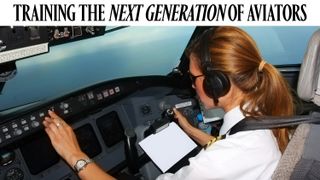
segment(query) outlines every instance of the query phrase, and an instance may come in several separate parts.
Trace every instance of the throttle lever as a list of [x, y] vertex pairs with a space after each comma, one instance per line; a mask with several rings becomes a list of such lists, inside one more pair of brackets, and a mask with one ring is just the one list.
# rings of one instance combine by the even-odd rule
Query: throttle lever
[[126, 160], [128, 167], [129, 172], [133, 174], [133, 175], [138, 173], [139, 171], [139, 167], [138, 154], [137, 149], [135, 144], [136, 144], [137, 137], [135, 132], [134, 129], [129, 128], [124, 130], [126, 131], [124, 132], [125, 136], [125, 143], [124, 141], [125, 149], [125, 154]]

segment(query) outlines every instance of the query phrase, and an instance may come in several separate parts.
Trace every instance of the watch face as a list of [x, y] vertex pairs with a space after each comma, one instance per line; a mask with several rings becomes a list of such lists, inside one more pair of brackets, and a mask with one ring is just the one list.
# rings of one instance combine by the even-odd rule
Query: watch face
[[77, 162], [77, 166], [80, 167], [84, 166], [86, 163], [86, 161], [84, 160], [80, 160]]
[[79, 159], [74, 166], [74, 169], [77, 173], [83, 169], [84, 169], [87, 164], [92, 162], [92, 160], [90, 159], [85, 160], [87, 159]]

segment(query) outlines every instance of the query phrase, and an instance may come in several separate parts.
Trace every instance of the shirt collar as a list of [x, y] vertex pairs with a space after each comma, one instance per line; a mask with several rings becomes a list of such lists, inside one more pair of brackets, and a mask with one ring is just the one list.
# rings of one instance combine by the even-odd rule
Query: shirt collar
[[240, 121], [245, 118], [245, 117], [240, 109], [240, 106], [238, 106], [228, 111], [224, 116], [224, 118], [222, 126], [220, 130], [219, 135], [222, 135], [227, 134], [230, 129], [236, 124]]

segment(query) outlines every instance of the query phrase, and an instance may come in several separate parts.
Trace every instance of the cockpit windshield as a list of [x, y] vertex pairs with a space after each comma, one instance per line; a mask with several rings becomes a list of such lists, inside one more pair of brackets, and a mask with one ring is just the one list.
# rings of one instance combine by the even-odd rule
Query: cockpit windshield
[[[17, 73], [14, 78], [7, 81], [1, 90], [0, 99], [0, 112], [15, 110], [47, 101], [95, 84], [101, 82], [120, 78], [137, 76], [158, 75], [167, 75], [180, 63], [180, 59], [196, 27], [187, 26], [173, 27], [162, 27], [146, 26], [144, 27], [126, 27], [122, 28], [106, 27], [104, 35], [73, 42], [52, 46], [51, 45], [48, 53], [35, 56], [16, 61]], [[307, 45], [307, 41], [318, 27], [241, 27], [253, 37], [267, 62], [275, 65], [290, 64], [300, 64], [302, 60]]]
[[105, 35], [84, 40], [58, 45], [50, 47], [50, 52], [48, 53], [16, 61], [17, 73], [15, 77], [7, 81], [0, 96], [0, 111], [24, 105], [31, 105], [38, 102], [42, 102], [91, 85], [103, 81], [126, 77], [152, 75], [166, 75], [180, 62], [180, 58], [195, 28], [196, 27], [127, 27], [112, 31], [107, 26]]

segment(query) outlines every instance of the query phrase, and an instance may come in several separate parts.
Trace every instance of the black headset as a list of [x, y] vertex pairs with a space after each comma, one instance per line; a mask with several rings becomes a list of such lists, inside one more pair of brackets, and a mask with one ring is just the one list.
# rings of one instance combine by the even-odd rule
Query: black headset
[[213, 67], [213, 66], [209, 49], [209, 45], [210, 33], [214, 33], [214, 32], [216, 28], [211, 28], [207, 30], [201, 35], [200, 42], [200, 58], [202, 71], [204, 75], [203, 87], [204, 91], [207, 95], [209, 97], [213, 99], [215, 104], [219, 103], [218, 98], [219, 98], [225, 95], [229, 92], [230, 88], [230, 81], [227, 75], [224, 73]]

